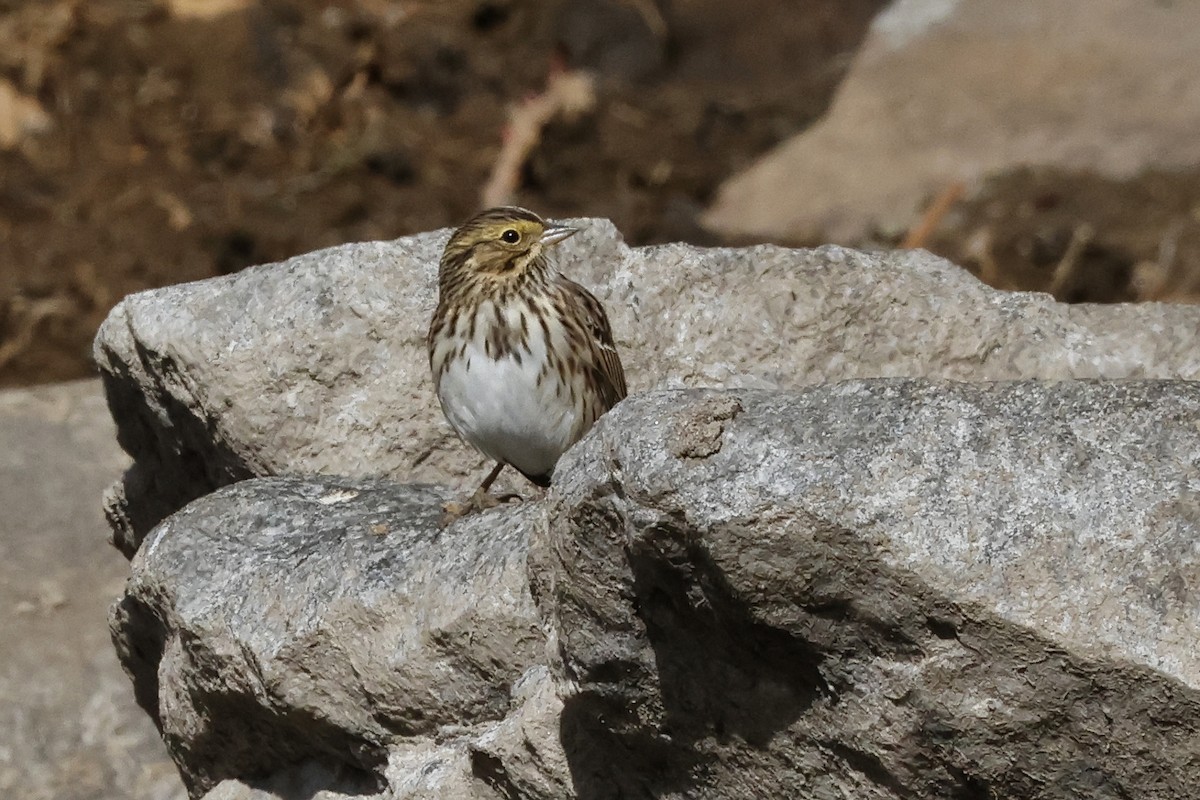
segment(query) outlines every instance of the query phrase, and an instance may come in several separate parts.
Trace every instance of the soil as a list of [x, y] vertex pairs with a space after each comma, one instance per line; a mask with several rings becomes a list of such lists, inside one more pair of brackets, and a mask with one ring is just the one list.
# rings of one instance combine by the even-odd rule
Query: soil
[[984, 281], [1000, 289], [1045, 291], [1066, 302], [1126, 302], [1143, 301], [1200, 302], [1200, 169], [1147, 173], [1127, 181], [1108, 180], [1091, 174], [1043, 169], [1023, 169], [990, 178], [975, 194], [958, 205], [927, 244], [928, 248], [971, 270]]
[[244, 5], [214, 17], [182, 17], [165, 3], [104, 0], [9, 3], [0, 2], [0, 52], [24, 56], [0, 56], [0, 76], [42, 103], [54, 125], [0, 158], [0, 387], [90, 375], [90, 339], [111, 305], [128, 292], [216, 275], [346, 241], [391, 238], [460, 222], [477, 209], [512, 105], [544, 89], [551, 68], [589, 68], [599, 73], [596, 107], [573, 122], [553, 122], [526, 166], [515, 200], [550, 216], [610, 216], [633, 244], [681, 240], [712, 243], [693, 220], [720, 181], [821, 114], [881, 0], [805, 0], [805, 14], [783, 13], [787, 0], [677, 0], [665, 18], [651, 2], [497, 1], [392, 3], [370, 0], [334, 4], [278, 0]]
[[[564, 70], [589, 69], [598, 80], [593, 108], [573, 120], [551, 122], [520, 174], [514, 200], [550, 216], [604, 216], [613, 219], [632, 245], [677, 240], [707, 245], [724, 243], [698, 226], [697, 216], [721, 181], [820, 117], [882, 0], [542, 0], [444, 0], [440, 2], [252, 0], [0, 0], [0, 80], [42, 104], [50, 128], [0, 152], [0, 386], [24, 385], [91, 375], [90, 341], [110, 306], [128, 292], [221, 274], [346, 241], [390, 238], [457, 223], [475, 211], [501, 147], [509, 111]], [[928, 245], [1005, 288], [1052, 288], [1065, 299], [1102, 301], [1187, 296], [1200, 265], [1197, 176], [1153, 175], [1122, 186], [1079, 175], [1021, 174], [997, 178], [947, 216]]]

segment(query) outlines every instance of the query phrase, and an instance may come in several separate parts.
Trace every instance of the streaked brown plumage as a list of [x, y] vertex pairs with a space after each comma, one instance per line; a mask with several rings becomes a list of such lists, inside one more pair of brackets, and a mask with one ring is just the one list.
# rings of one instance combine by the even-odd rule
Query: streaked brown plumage
[[460, 436], [498, 463], [473, 498], [474, 506], [494, 504], [485, 493], [504, 466], [510, 464], [538, 486], [548, 486], [557, 458], [589, 430], [596, 420], [626, 395], [625, 377], [604, 307], [589, 291], [555, 271], [544, 251], [575, 233], [575, 229], [549, 224], [526, 208], [502, 207], [484, 211], [454, 231], [440, 262], [438, 304], [430, 325], [427, 342], [435, 388], [448, 421]]

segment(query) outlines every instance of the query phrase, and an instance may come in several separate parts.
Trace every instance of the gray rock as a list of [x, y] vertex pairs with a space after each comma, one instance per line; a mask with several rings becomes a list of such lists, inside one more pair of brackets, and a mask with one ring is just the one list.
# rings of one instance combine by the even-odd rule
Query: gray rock
[[[319, 473], [462, 485], [480, 479], [484, 461], [456, 438], [440, 414], [428, 378], [424, 334], [433, 307], [436, 264], [447, 230], [391, 242], [345, 245], [222, 278], [131, 295], [114, 309], [98, 334], [95, 351], [123, 445], [135, 463], [107, 504], [117, 546], [130, 556], [152, 525], [196, 497], [249, 476]], [[633, 391], [685, 386], [788, 388], [865, 376], [924, 376], [968, 380], [1093, 377], [1200, 377], [1200, 310], [1180, 306], [1070, 307], [1043, 295], [996, 293], [953, 265], [922, 252], [869, 254], [842, 249], [698, 249], [683, 244], [630, 250], [607, 220], [586, 220], [584, 233], [563, 244], [559, 263], [565, 272], [595, 290], [608, 306]]]
[[[451, 754], [466, 766], [451, 773], [478, 783], [469, 770], [471, 739], [517, 723], [509, 714], [528, 701], [515, 686], [544, 660], [544, 646], [525, 576], [526, 545], [536, 506], [493, 511], [442, 530], [438, 522], [445, 489], [329, 479], [276, 478], [245, 481], [196, 501], [158, 526], [134, 560], [126, 593], [112, 611], [113, 637], [140, 703], [156, 721], [192, 795], [213, 789], [223, 780], [268, 780], [267, 786], [309, 786], [357, 795], [403, 784], [406, 764], [425, 782]], [[491, 758], [503, 767], [515, 747]]]
[[105, 622], [107, 605], [118, 595], [129, 567], [124, 559], [104, 543], [105, 522], [98, 505], [103, 491], [129, 464], [117, 445], [99, 381], [93, 380], [0, 392], [0, 598], [0, 797], [28, 800], [94, 800], [101, 797], [134, 800], [179, 800], [185, 792], [151, 722], [133, 702], [127, 681], [113, 653]]
[[976, 182], [993, 173], [1034, 164], [1128, 179], [1146, 170], [1184, 168], [1200, 161], [1200, 54], [1193, 37], [1200, 23], [1200, 4], [1185, 2], [1146, 3], [1141, 0], [1007, 0], [897, 0], [878, 16], [825, 117], [726, 181], [703, 221], [714, 230], [743, 237], [860, 243], [876, 231], [909, 228], [931, 196], [954, 181]]
[[[378, 798], [380, 794], [355, 791], [354, 785], [348, 785], [339, 771], [317, 761], [305, 761], [252, 784], [236, 779], [225, 779], [203, 795], [203, 800], [277, 800], [281, 798], [304, 798], [308, 800], [344, 800], [355, 797]], [[330, 787], [346, 788], [347, 794]], [[352, 776], [349, 783], [354, 784], [355, 780]]]
[[367, 800], [516, 800], [568, 800], [575, 797], [559, 732], [562, 704], [546, 667], [531, 667], [512, 687], [514, 710], [500, 722], [480, 724], [439, 740], [419, 737], [392, 742], [383, 776], [384, 788], [376, 794], [364, 794], [335, 769], [312, 760], [280, 770], [265, 779], [249, 782], [233, 778], [224, 780], [204, 796], [203, 800], [272, 800], [298, 798], [309, 800], [340, 800], [351, 797]]
[[538, 667], [530, 671], [515, 688], [514, 693], [523, 703], [499, 724], [476, 738], [471, 744], [469, 750], [473, 774], [507, 800], [511, 798], [526, 798], [530, 800], [560, 800], [576, 797], [561, 737], [562, 702], [556, 685], [546, 667]]
[[680, 390], [633, 395], [565, 457], [548, 497], [437, 527], [444, 489], [347, 478], [270, 478], [241, 482], [192, 503], [157, 526], [133, 559], [133, 577], [113, 615], [114, 637], [142, 704], [154, 715], [193, 795], [207, 800], [461, 798], [472, 800], [581, 798], [914, 797], [1177, 798], [1200, 778], [1200, 657], [1194, 650], [1200, 607], [1190, 587], [1200, 584], [1200, 383], [1180, 381], [957, 382], [873, 379], [798, 390]]
[[689, 390], [632, 397], [608, 414], [562, 463], [529, 559], [535, 597], [551, 626], [564, 690], [563, 741], [580, 798], [919, 797], [1182, 798], [1200, 784], [1200, 549], [1200, 383], [1162, 381], [968, 384], [906, 381], [847, 382], [797, 393]]

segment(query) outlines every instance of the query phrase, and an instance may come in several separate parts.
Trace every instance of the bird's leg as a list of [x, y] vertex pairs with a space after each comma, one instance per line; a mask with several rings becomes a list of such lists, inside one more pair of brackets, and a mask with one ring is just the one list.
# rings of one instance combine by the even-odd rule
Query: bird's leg
[[505, 464], [503, 461], [499, 461], [494, 467], [481, 484], [477, 491], [479, 492], [486, 493], [504, 468]]
[[472, 513], [492, 508], [514, 499], [520, 499], [520, 495], [512, 494], [506, 494], [499, 497], [489, 494], [489, 489], [506, 465], [504, 462], [498, 462], [476, 490], [472, 496], [463, 501], [450, 501], [443, 505], [443, 525], [447, 525], [455, 520]]
[[504, 462], [498, 462], [494, 468], [484, 480], [477, 491], [475, 495], [484, 495], [489, 499], [481, 501], [489, 504], [482, 507], [489, 508], [501, 503], [507, 503], [515, 500], [520, 502], [523, 498], [519, 494], [513, 493], [507, 493], [496, 496], [487, 494], [492, 484], [506, 465]]

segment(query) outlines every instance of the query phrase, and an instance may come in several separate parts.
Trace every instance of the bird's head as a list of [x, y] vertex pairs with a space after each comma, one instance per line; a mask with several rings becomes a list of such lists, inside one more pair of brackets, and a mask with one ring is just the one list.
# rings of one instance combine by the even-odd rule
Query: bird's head
[[575, 228], [551, 224], [532, 212], [518, 207], [499, 207], [486, 210], [467, 221], [454, 232], [446, 246], [441, 262], [443, 284], [448, 277], [464, 279], [474, 278], [502, 282], [526, 277], [531, 271], [545, 272], [549, 269], [543, 251], [577, 232]]

